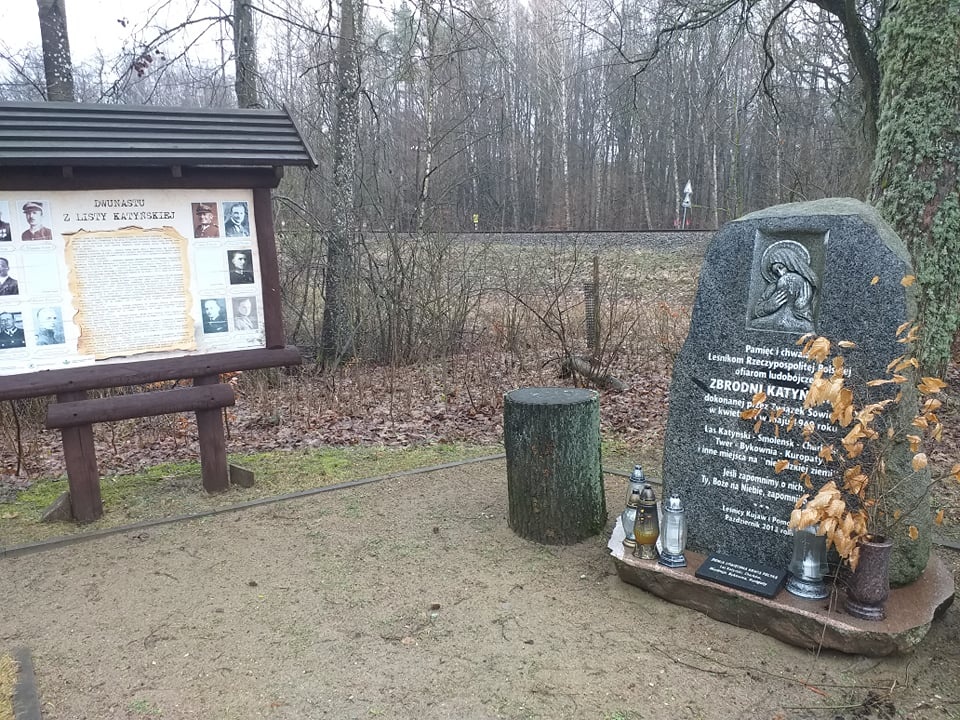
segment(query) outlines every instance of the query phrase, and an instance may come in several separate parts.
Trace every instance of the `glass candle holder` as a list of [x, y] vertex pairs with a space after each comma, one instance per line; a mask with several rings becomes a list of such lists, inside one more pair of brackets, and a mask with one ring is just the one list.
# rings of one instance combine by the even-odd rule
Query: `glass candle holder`
[[634, 550], [634, 555], [642, 559], [657, 559], [656, 543], [660, 533], [659, 521], [655, 494], [650, 484], [646, 484], [641, 492], [634, 532], [636, 546]]
[[795, 530], [792, 556], [788, 569], [788, 579], [785, 587], [791, 594], [808, 599], [824, 599], [830, 594], [823, 579], [828, 570], [826, 546], [826, 537], [817, 534], [817, 525]]
[[623, 543], [625, 547], [633, 548], [636, 544], [634, 534], [637, 515], [637, 508], [639, 507], [641, 494], [640, 488], [631, 486], [627, 497], [626, 507], [621, 514], [621, 521], [624, 532], [624, 536]]
[[686, 523], [685, 510], [678, 495], [672, 494], [668, 500], [663, 504], [663, 521], [660, 536], [662, 550], [659, 559], [660, 564], [669, 567], [683, 567], [687, 565], [684, 553], [686, 538]]

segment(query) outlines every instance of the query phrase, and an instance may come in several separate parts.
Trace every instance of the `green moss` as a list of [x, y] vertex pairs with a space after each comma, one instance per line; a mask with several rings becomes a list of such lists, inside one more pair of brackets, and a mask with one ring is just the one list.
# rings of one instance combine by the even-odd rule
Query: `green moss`
[[502, 452], [502, 447], [459, 444], [439, 444], [402, 448], [374, 447], [328, 448], [229, 456], [229, 461], [253, 471], [256, 479], [254, 487], [247, 489], [232, 487], [225, 493], [209, 495], [202, 491], [200, 464], [195, 462], [161, 464], [134, 474], [105, 477], [101, 479], [101, 494], [105, 516], [94, 522], [83, 526], [72, 523], [39, 523], [42, 512], [69, 487], [65, 478], [46, 479], [19, 493], [15, 502], [2, 505], [3, 524], [0, 545], [13, 545], [60, 535], [111, 527], [144, 520], [206, 511], [227, 505], [350, 481]]
[[881, 29], [881, 50], [879, 56], [882, 75], [878, 144], [874, 165], [874, 196], [881, 213], [895, 229], [910, 249], [919, 287], [919, 320], [923, 329], [917, 350], [926, 373], [942, 375], [950, 356], [950, 346], [960, 322], [960, 155], [960, 0], [900, 0], [885, 16]]

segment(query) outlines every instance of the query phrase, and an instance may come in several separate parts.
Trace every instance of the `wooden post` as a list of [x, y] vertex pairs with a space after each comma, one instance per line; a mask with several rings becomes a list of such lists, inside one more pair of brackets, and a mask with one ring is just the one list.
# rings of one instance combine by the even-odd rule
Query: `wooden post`
[[263, 311], [264, 315], [265, 343], [268, 349], [280, 348], [284, 346], [284, 331], [282, 317], [282, 304], [276, 242], [273, 219], [271, 193], [269, 188], [256, 188], [253, 192], [254, 213], [259, 254]]
[[[91, 424], [83, 424], [75, 427], [63, 428], [61, 432], [63, 449], [68, 480], [71, 509], [74, 519], [81, 522], [89, 522], [101, 518], [103, 511], [98, 470]], [[84, 390], [80, 392], [61, 392], [56, 395], [58, 403], [84, 400], [88, 396]]]
[[[202, 484], [206, 492], [211, 493], [224, 491], [229, 488], [229, 479], [226, 452], [224, 427], [221, 407], [210, 409], [197, 410], [196, 414], [201, 463]], [[219, 383], [219, 375], [205, 375], [193, 378], [194, 386], [210, 385]]]
[[600, 456], [599, 394], [591, 390], [563, 388], [527, 388], [510, 392], [504, 398], [504, 435], [506, 451], [510, 527], [521, 537], [545, 544], [574, 544], [602, 531], [607, 520]]

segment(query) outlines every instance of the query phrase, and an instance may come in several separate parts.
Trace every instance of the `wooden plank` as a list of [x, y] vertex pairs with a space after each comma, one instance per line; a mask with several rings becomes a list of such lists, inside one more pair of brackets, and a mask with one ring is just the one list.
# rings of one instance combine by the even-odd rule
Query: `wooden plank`
[[[92, 426], [88, 424], [63, 429], [61, 435], [70, 495], [71, 509], [74, 519], [81, 522], [89, 522], [100, 518], [103, 513], [98, 470], [94, 444]], [[65, 392], [57, 395], [58, 403], [85, 402], [86, 392]]]
[[[17, 166], [4, 168], [4, 173], [0, 174], [0, 190], [15, 191], [37, 191], [112, 190], [123, 189], [124, 193], [129, 194], [129, 188], [144, 189], [197, 189], [210, 188], [245, 189], [261, 187], [272, 188], [278, 186], [283, 170], [278, 167], [255, 168], [239, 167], [227, 169], [217, 168], [197, 168], [171, 158], [158, 167], [97, 168], [85, 167], [62, 156], [56, 165], [23, 167]], [[183, 165], [183, 177], [174, 177], [170, 172], [170, 167], [177, 164]], [[61, 165], [73, 165], [73, 176], [68, 178], [63, 177]], [[143, 160], [130, 159], [130, 165], [143, 165]]]
[[220, 384], [205, 387], [190, 387], [93, 399], [86, 399], [69, 402], [59, 402], [48, 407], [46, 426], [50, 428], [64, 428], [133, 418], [232, 406], [235, 402], [235, 395], [232, 386]]
[[[201, 461], [202, 484], [207, 493], [226, 491], [229, 487], [229, 476], [226, 451], [224, 427], [221, 408], [214, 409], [198, 409], [196, 414]], [[193, 380], [195, 387], [202, 389], [212, 389], [220, 381], [217, 375], [197, 376]]]
[[276, 349], [254, 349], [186, 356], [156, 360], [104, 364], [0, 377], [0, 401], [104, 388], [139, 385], [155, 382], [269, 367], [300, 365], [302, 361], [299, 351], [295, 346]]
[[259, 188], [253, 190], [253, 200], [259, 256], [264, 317], [265, 339], [267, 348], [282, 348], [285, 343], [282, 316], [282, 306], [280, 282], [270, 190]]

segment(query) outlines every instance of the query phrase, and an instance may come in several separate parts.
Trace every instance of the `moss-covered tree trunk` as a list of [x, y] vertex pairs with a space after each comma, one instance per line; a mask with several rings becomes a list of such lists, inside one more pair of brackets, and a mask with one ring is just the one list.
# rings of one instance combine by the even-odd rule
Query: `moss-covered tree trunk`
[[957, 175], [960, 164], [960, 0], [898, 0], [889, 4], [881, 26], [879, 60], [881, 73], [880, 112], [873, 180], [874, 201], [884, 218], [891, 223], [910, 250], [920, 290], [919, 317], [922, 332], [918, 350], [924, 374], [943, 375], [949, 360], [951, 343], [960, 323], [960, 182]]
[[504, 436], [506, 449], [509, 509], [509, 525], [520, 537], [546, 544], [574, 544], [602, 531], [607, 517], [601, 468], [599, 396], [595, 391], [564, 388], [526, 388], [508, 393], [505, 398], [504, 415]]

